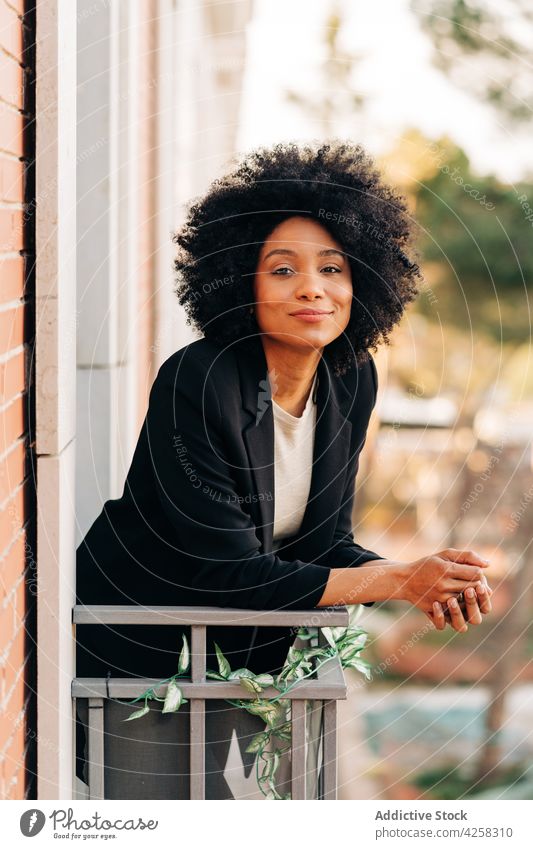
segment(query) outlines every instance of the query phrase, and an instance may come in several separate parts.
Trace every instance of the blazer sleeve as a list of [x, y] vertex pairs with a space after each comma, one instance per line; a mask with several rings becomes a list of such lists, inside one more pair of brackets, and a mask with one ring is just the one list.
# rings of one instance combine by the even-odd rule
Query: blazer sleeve
[[[254, 522], [242, 508], [243, 494], [236, 491], [234, 476], [224, 445], [226, 423], [222, 419], [216, 388], [209, 367], [196, 357], [187, 356], [183, 369], [174, 358], [162, 365], [151, 389], [146, 422], [152, 469], [161, 509], [173, 527], [176, 537], [176, 571], [187, 569], [189, 574], [180, 574], [179, 580], [189, 588], [203, 591], [204, 603], [224, 607], [263, 609], [304, 609], [316, 607], [323, 594], [330, 572], [329, 567], [299, 560], [283, 560], [274, 553], [262, 553]], [[186, 555], [180, 564], [180, 551]]]
[[[345, 488], [342, 498], [332, 544], [326, 553], [318, 559], [319, 562], [332, 568], [357, 567], [373, 560], [386, 559], [373, 551], [364, 548], [355, 542], [352, 529], [352, 518], [356, 479], [359, 466], [360, 454], [366, 440], [366, 432], [363, 441], [351, 459], [347, 471]], [[374, 360], [370, 357], [371, 368], [374, 390], [374, 397], [371, 409], [374, 409], [377, 397], [377, 372]], [[372, 606], [375, 602], [364, 602], [365, 606]]]

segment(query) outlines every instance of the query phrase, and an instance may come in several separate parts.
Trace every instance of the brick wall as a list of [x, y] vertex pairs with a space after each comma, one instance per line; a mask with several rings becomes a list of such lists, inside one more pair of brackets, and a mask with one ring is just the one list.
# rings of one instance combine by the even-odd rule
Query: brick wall
[[32, 360], [34, 333], [34, 246], [33, 121], [34, 13], [29, 8], [32, 0], [0, 0], [0, 799], [35, 798], [35, 654], [34, 650], [36, 569], [35, 546], [35, 490], [33, 452], [33, 399]]

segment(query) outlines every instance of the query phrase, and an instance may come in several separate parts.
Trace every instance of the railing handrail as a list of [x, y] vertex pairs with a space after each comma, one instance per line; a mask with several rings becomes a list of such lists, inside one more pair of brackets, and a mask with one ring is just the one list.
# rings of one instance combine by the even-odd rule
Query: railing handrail
[[[180, 679], [180, 688], [187, 699], [190, 712], [190, 799], [205, 799], [205, 702], [211, 699], [252, 699], [255, 695], [245, 693], [239, 682], [206, 679], [206, 639], [208, 626], [267, 626], [317, 628], [319, 646], [329, 644], [322, 628], [349, 625], [349, 613], [346, 607], [315, 608], [306, 610], [263, 610], [201, 606], [85, 605], [78, 605], [72, 607], [72, 621], [74, 625], [122, 624], [139, 625], [179, 625], [191, 627], [191, 669], [189, 678]], [[306, 700], [321, 702], [323, 714], [321, 734], [323, 763], [319, 783], [319, 799], [336, 799], [337, 775], [337, 700], [347, 698], [347, 687], [339, 657], [335, 656], [319, 662], [314, 657], [315, 677], [295, 681], [284, 696], [290, 700], [291, 728], [291, 799], [306, 799]], [[141, 678], [76, 678], [72, 682], [72, 698], [86, 699], [88, 706], [88, 778], [90, 799], [104, 799], [104, 707], [107, 699], [133, 699], [153, 688], [157, 695], [163, 696], [168, 686], [157, 679]], [[274, 686], [262, 691], [262, 698], [276, 698], [281, 694]]]
[[73, 605], [73, 624], [85, 624], [200, 625], [247, 626], [251, 625], [289, 627], [340, 627], [349, 625], [349, 615], [346, 607], [334, 607], [314, 608], [306, 610], [263, 610], [201, 606], [183, 606], [161, 605], [152, 606], [132, 605], [111, 605], [107, 604], [83, 605]]

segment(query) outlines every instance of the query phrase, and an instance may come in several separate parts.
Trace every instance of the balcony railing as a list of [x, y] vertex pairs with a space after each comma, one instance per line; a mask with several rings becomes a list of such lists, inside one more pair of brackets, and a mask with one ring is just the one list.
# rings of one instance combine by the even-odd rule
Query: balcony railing
[[[181, 690], [190, 703], [190, 799], [205, 799], [205, 705], [207, 699], [253, 699], [238, 682], [206, 679], [206, 627], [211, 626], [270, 626], [315, 629], [318, 645], [326, 645], [321, 629], [325, 627], [346, 627], [349, 622], [347, 609], [343, 607], [314, 609], [306, 611], [264, 611], [206, 607], [159, 606], [151, 608], [123, 605], [76, 605], [73, 609], [73, 625], [183, 625], [191, 628], [191, 676], [179, 680]], [[337, 700], [347, 698], [347, 689], [342, 668], [337, 656], [320, 663], [313, 676], [297, 682], [283, 697], [289, 699], [292, 730], [291, 747], [291, 800], [306, 800], [306, 700], [318, 702], [322, 707], [321, 741], [322, 759], [317, 785], [317, 798], [327, 800], [335, 799], [337, 795]], [[88, 700], [88, 782], [90, 799], [104, 799], [104, 720], [106, 699], [135, 699], [152, 686], [159, 697], [165, 696], [167, 684], [156, 687], [157, 678], [75, 678], [72, 683], [72, 699]], [[261, 698], [272, 698], [279, 695], [279, 691], [271, 687], [262, 691]]]

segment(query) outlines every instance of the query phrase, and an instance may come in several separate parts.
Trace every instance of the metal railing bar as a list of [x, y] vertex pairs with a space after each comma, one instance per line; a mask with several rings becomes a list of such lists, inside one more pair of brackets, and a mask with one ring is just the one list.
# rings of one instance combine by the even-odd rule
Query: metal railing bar
[[[153, 686], [156, 695], [164, 697], [167, 684], [157, 686], [159, 679], [124, 678], [75, 678], [72, 682], [71, 693], [74, 698], [91, 697], [106, 697], [106, 682], [108, 682], [109, 697], [117, 699], [134, 699]], [[253, 695], [244, 690], [240, 684], [234, 681], [228, 682], [211, 680], [200, 683], [194, 683], [187, 679], [179, 679], [179, 685], [184, 696], [189, 699], [254, 699]], [[346, 686], [344, 681], [337, 683], [327, 682], [323, 684], [319, 680], [305, 679], [294, 684], [283, 697], [291, 700], [314, 699], [346, 699]], [[268, 699], [278, 697], [280, 692], [271, 686], [262, 690], [261, 697]]]
[[104, 800], [104, 698], [88, 698], [88, 775], [89, 799]]
[[318, 608], [306, 611], [263, 611], [242, 609], [207, 607], [157, 606], [143, 608], [137, 605], [74, 605], [73, 610], [73, 624], [101, 624], [174, 625], [179, 624], [189, 626], [199, 625], [244, 626], [257, 625], [261, 626], [304, 627], [347, 626], [349, 621], [346, 607], [330, 608]]
[[337, 797], [337, 704], [335, 700], [329, 700], [324, 702], [323, 721], [323, 794], [322, 798], [325, 800], [335, 800]]
[[320, 688], [333, 688], [338, 695], [334, 695], [336, 699], [347, 699], [347, 687], [339, 657], [337, 655], [325, 661], [321, 658], [315, 658], [316, 680]]
[[203, 625], [193, 625], [191, 628], [191, 680], [195, 683], [201, 683], [205, 682], [206, 664], [206, 627]]
[[205, 699], [190, 699], [190, 800], [205, 800]]
[[306, 800], [306, 701], [302, 700], [296, 700], [291, 703], [291, 721], [292, 727], [291, 750], [291, 800]]

